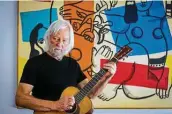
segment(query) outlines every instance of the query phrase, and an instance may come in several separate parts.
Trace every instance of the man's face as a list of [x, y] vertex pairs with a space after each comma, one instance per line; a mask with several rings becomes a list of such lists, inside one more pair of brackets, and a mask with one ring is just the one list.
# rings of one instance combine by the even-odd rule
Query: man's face
[[64, 53], [67, 48], [69, 44], [69, 39], [70, 41], [69, 37], [70, 37], [69, 31], [69, 27], [67, 27], [63, 28], [65, 27], [62, 28], [57, 32], [50, 35], [50, 39], [49, 44], [50, 42], [49, 50], [53, 57], [59, 57], [64, 56]]

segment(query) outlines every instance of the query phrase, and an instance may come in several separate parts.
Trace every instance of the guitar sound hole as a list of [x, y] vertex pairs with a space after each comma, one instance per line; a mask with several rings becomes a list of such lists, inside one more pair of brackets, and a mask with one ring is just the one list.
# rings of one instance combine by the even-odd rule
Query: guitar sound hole
[[77, 104], [73, 104], [75, 105], [72, 107], [72, 109], [64, 111], [68, 114], [79, 114], [80, 110], [78, 105]]

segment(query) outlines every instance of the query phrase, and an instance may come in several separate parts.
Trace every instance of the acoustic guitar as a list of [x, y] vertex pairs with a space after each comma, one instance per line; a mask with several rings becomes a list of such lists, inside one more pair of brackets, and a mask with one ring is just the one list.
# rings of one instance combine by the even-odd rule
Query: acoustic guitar
[[[64, 112], [59, 112], [55, 114], [89, 114], [90, 111], [91, 113], [92, 107], [92, 103], [89, 97], [87, 97], [87, 96], [94, 87], [98, 82], [104, 75], [105, 74], [108, 72], [107, 70], [102, 68], [98, 73], [94, 75], [92, 79], [81, 89], [79, 90], [78, 88], [74, 87], [68, 87], [62, 92], [61, 97], [66, 96], [74, 96], [75, 100], [75, 104], [71, 110], [67, 110]], [[111, 62], [111, 61], [116, 63], [119, 60], [131, 52], [132, 50], [129, 46], [125, 46], [121, 48], [114, 56], [111, 60], [108, 61]]]

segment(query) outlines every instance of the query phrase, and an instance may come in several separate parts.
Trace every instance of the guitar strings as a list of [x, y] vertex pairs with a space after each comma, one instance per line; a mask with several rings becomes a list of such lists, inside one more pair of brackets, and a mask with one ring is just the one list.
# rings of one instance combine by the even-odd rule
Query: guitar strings
[[106, 72], [106, 71], [102, 69], [90, 80], [92, 81], [89, 81], [87, 85], [82, 89], [79, 91], [81, 92], [79, 92], [74, 96], [77, 103], [78, 103], [90, 92], [90, 88], [91, 90], [92, 88], [101, 78]]

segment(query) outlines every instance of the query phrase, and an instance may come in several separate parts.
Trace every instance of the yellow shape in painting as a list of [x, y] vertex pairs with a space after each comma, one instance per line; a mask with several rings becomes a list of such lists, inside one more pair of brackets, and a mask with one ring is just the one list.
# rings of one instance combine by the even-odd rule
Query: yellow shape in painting
[[25, 63], [26, 65], [27, 59], [25, 58], [19, 57], [18, 60], [18, 74], [17, 72], [18, 78], [18, 83], [19, 83], [23, 70]]
[[166, 64], [168, 66], [169, 70], [169, 81], [172, 85], [172, 63], [171, 65], [172, 61], [172, 55], [168, 55], [167, 57]]

